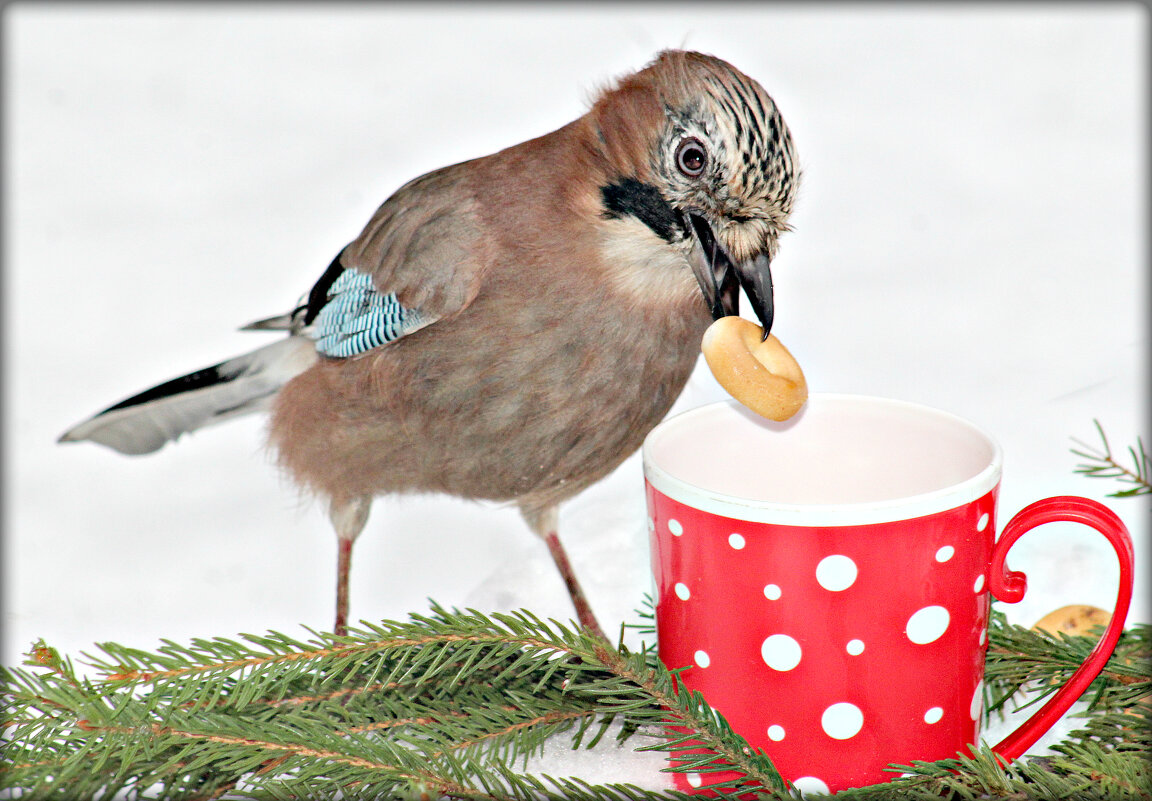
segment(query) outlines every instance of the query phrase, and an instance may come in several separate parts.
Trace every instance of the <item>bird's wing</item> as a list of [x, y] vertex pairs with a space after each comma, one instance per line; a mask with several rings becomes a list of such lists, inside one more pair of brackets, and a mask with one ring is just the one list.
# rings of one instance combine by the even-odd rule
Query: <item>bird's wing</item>
[[[464, 165], [456, 165], [419, 177], [396, 192], [377, 210], [361, 234], [339, 254], [313, 288], [295, 316], [293, 328], [313, 339], [320, 354], [335, 358], [346, 358], [370, 351], [464, 310], [478, 293], [483, 271], [477, 240], [479, 230], [473, 197], [466, 187]], [[283, 317], [251, 324], [256, 328], [282, 327]]]
[[318, 352], [328, 357], [347, 358], [371, 350], [415, 331], [437, 319], [426, 317], [419, 309], [405, 308], [398, 300], [394, 292], [383, 293], [377, 289], [370, 274], [353, 269], [344, 268], [328, 290], [326, 299], [309, 330], [309, 335], [314, 339]]

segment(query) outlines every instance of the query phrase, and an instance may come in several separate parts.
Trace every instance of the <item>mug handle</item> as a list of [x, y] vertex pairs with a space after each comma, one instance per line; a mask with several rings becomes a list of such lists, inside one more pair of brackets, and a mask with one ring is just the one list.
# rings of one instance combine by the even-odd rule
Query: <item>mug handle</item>
[[1012, 518], [1004, 528], [992, 551], [989, 574], [989, 589], [996, 598], [1007, 603], [1017, 603], [1026, 592], [1026, 576], [1020, 572], [1007, 570], [1004, 562], [1008, 552], [1020, 536], [1038, 526], [1051, 522], [1076, 522], [1089, 526], [1104, 535], [1113, 546], [1119, 562], [1119, 590], [1111, 620], [1105, 632], [1089, 656], [1064, 685], [1035, 713], [992, 749], [1007, 761], [1017, 759], [1047, 731], [1083, 693], [1105, 667], [1120, 637], [1131, 602], [1134, 558], [1132, 541], [1124, 524], [1114, 512], [1096, 501], [1076, 496], [1057, 496], [1030, 504]]

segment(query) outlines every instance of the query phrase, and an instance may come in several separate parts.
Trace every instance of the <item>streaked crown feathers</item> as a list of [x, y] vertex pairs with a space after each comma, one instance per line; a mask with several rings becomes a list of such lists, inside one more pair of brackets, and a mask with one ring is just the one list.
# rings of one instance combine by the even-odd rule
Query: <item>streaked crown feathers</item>
[[[622, 173], [659, 186], [673, 205], [708, 210], [719, 225], [718, 234], [734, 257], [740, 259], [761, 251], [775, 254], [777, 237], [785, 230], [794, 205], [800, 174], [792, 137], [776, 105], [760, 84], [719, 58], [695, 52], [671, 50], [661, 52], [646, 68], [622, 78], [616, 85], [600, 93], [591, 110], [606, 157]], [[687, 137], [698, 139], [710, 154], [702, 175], [689, 178], [675, 168], [676, 151]], [[650, 132], [661, 132], [654, 141]]]

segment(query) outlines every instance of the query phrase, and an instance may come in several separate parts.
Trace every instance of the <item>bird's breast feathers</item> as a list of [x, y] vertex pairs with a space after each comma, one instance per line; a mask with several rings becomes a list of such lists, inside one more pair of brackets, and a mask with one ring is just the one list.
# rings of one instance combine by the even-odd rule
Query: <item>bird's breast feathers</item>
[[636, 217], [629, 216], [604, 221], [598, 228], [599, 253], [606, 275], [609, 290], [619, 294], [627, 306], [665, 309], [674, 314], [707, 317], [707, 310], [687, 261], [680, 252], [654, 233], [649, 226]]

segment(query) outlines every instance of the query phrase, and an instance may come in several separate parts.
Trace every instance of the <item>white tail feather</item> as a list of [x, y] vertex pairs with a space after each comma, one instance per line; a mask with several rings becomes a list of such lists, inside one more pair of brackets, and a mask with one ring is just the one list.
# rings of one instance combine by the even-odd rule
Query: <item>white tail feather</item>
[[[241, 415], [265, 409], [282, 385], [317, 361], [314, 345], [308, 338], [292, 336], [207, 369], [159, 386], [156, 393], [151, 390], [115, 406], [72, 428], [60, 437], [60, 442], [92, 441], [131, 455], [151, 453], [185, 433]], [[196, 377], [215, 376], [215, 382], [188, 381], [189, 389], [181, 389], [180, 382]]]

